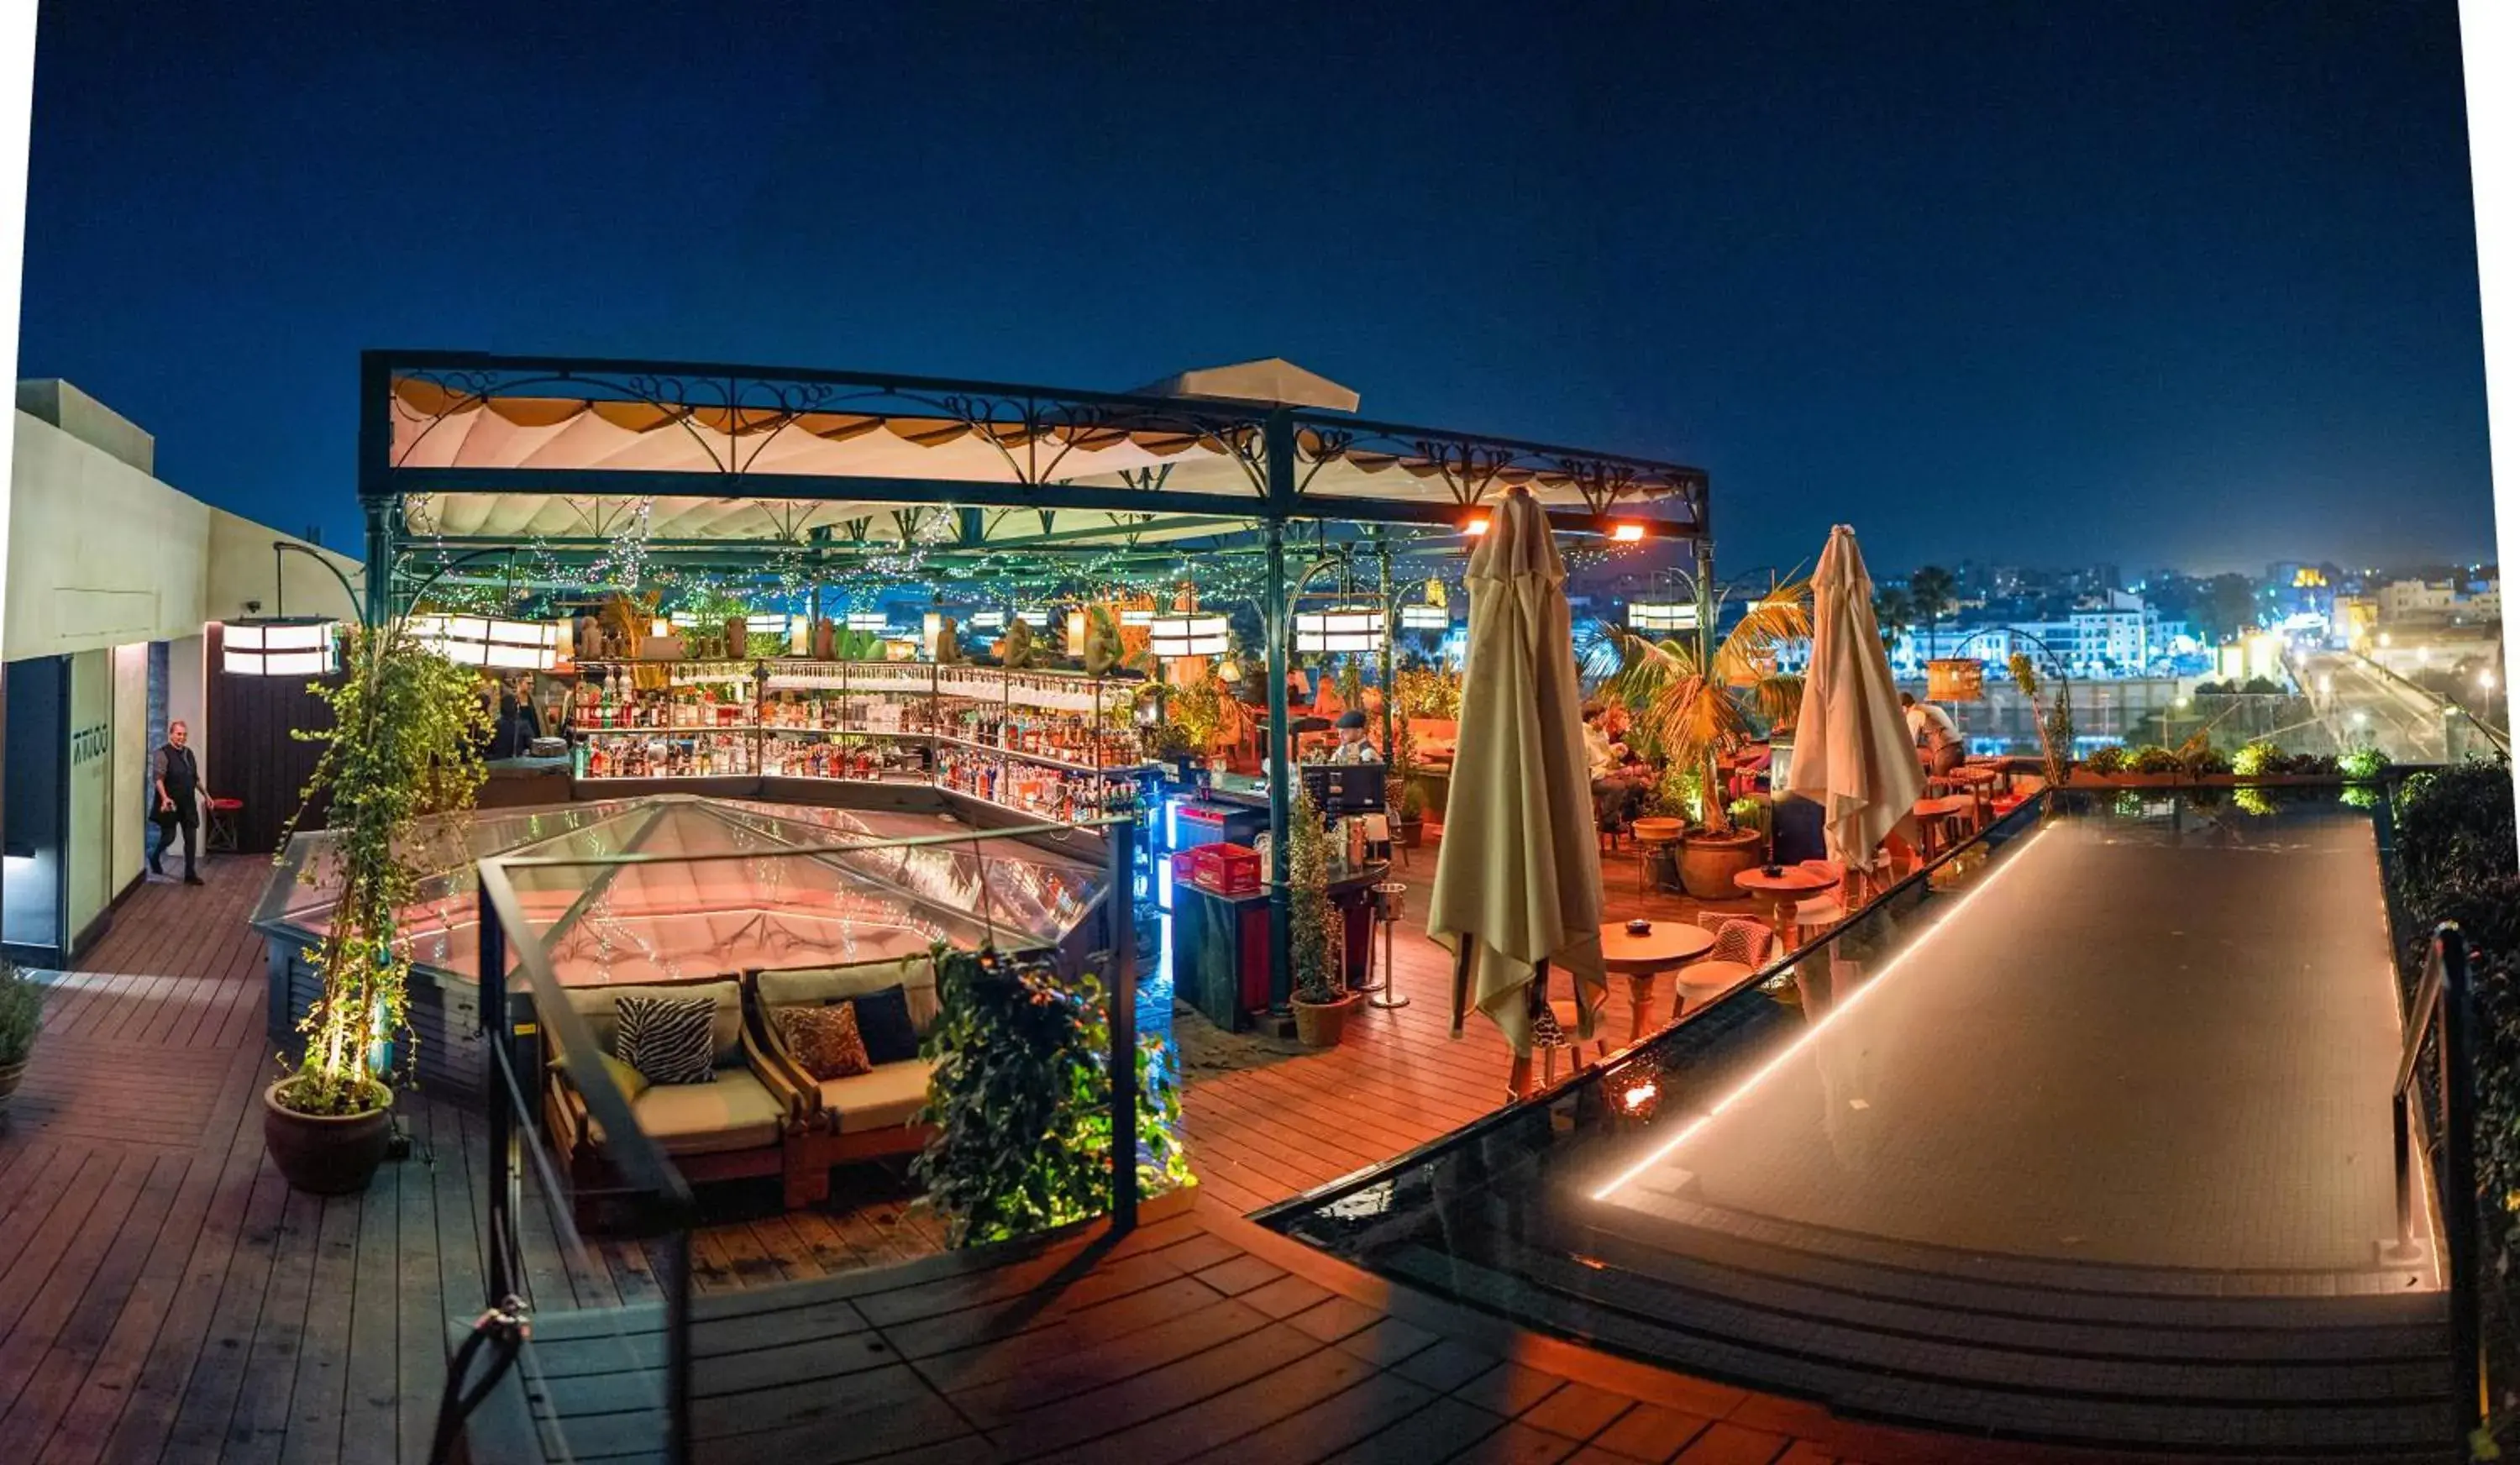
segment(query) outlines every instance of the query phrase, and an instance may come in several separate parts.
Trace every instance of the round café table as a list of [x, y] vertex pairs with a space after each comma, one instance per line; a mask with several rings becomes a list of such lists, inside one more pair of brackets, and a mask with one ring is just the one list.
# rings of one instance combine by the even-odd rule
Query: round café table
[[1773, 875], [1758, 866], [1734, 875], [1735, 886], [1753, 897], [1764, 897], [1772, 902], [1772, 925], [1783, 950], [1790, 951], [1795, 947], [1794, 908], [1801, 900], [1839, 884], [1839, 877], [1824, 872], [1807, 869], [1799, 866], [1783, 866]]
[[1644, 935], [1630, 934], [1625, 922], [1604, 923], [1600, 928], [1605, 969], [1628, 977], [1633, 1004], [1629, 1043], [1642, 1039], [1653, 994], [1653, 978], [1663, 971], [1675, 971], [1712, 947], [1713, 934], [1690, 922], [1659, 921]]
[[1964, 793], [1921, 800], [1914, 805], [1912, 812], [1918, 822], [1923, 842], [1922, 858], [1929, 862], [1938, 856], [1944, 843], [1957, 843], [1958, 832], [1953, 826], [1955, 821], [1975, 817], [1978, 805], [1975, 795]]

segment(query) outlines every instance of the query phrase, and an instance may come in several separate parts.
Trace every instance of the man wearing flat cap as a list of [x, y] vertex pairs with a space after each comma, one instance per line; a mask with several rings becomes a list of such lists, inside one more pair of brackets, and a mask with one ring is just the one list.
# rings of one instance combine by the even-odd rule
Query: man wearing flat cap
[[1337, 742], [1328, 760], [1333, 764], [1379, 764], [1382, 758], [1367, 737], [1368, 719], [1362, 710], [1351, 709], [1341, 714], [1335, 724]]

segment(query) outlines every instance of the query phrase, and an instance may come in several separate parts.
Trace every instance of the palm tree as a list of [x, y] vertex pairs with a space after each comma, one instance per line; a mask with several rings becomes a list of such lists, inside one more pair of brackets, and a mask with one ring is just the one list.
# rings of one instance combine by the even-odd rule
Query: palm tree
[[1894, 651], [1908, 626], [1916, 616], [1915, 602], [1906, 590], [1893, 586], [1876, 590], [1873, 605], [1885, 652]]
[[1939, 654], [1934, 641], [1940, 617], [1951, 606], [1956, 589], [1956, 578], [1950, 570], [1935, 565], [1927, 565], [1914, 570], [1908, 578], [1908, 594], [1912, 603], [1912, 615], [1923, 617], [1927, 624], [1927, 641], [1924, 648], [1928, 657]]
[[1693, 644], [1678, 640], [1654, 641], [1617, 627], [1605, 627], [1586, 666], [1587, 675], [1600, 679], [1603, 692], [1626, 703], [1635, 713], [1636, 727], [1671, 763], [1696, 771], [1700, 778], [1700, 824], [1712, 833], [1731, 831], [1716, 761], [1747, 740], [1756, 730], [1752, 715], [1770, 726], [1792, 722], [1802, 702], [1803, 677], [1776, 670], [1778, 650], [1812, 635], [1811, 588], [1807, 579], [1778, 584], [1751, 603], [1713, 650], [1711, 669], [1702, 667]]

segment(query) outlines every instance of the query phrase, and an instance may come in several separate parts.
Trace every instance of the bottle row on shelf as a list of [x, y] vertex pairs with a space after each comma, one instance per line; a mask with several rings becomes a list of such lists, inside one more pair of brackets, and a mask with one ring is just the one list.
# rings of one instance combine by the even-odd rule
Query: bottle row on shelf
[[572, 754], [575, 774], [588, 779], [752, 776], [758, 770], [756, 740], [740, 732], [692, 731], [679, 732], [662, 730], [651, 732], [613, 732], [588, 736], [577, 743]]
[[1101, 810], [1116, 784], [1124, 784], [1138, 771], [1064, 766], [944, 739], [915, 740], [841, 735], [830, 738], [754, 738], [737, 733], [632, 730], [589, 733], [575, 745], [577, 776], [589, 779], [766, 776], [838, 780], [928, 783], [1058, 820], [1084, 819]]

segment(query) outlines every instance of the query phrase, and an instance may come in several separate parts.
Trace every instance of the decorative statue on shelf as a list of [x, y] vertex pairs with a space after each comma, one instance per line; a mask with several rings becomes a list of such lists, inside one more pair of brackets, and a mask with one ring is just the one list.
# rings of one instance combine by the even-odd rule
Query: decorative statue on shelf
[[1030, 625], [1019, 618], [1011, 621], [997, 647], [997, 653], [1001, 666], [1012, 670], [1030, 669], [1033, 665], [1035, 656], [1033, 640]]
[[965, 659], [960, 643], [959, 627], [954, 616], [940, 616], [934, 650], [934, 659], [938, 665], [961, 665]]
[[1104, 677], [1120, 666], [1124, 653], [1124, 644], [1116, 617], [1108, 606], [1098, 604], [1090, 607], [1088, 627], [1082, 657], [1085, 671], [1092, 677]]

